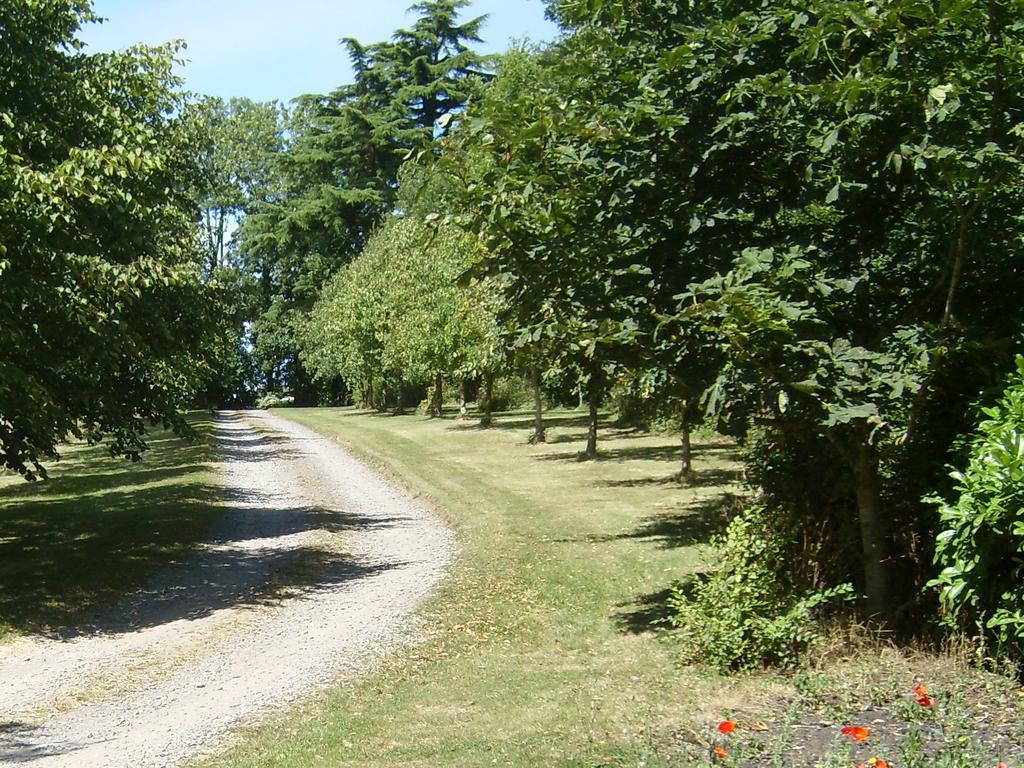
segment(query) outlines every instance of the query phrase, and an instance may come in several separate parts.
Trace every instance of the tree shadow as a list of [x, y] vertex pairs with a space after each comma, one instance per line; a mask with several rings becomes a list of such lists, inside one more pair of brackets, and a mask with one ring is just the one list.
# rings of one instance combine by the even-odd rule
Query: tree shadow
[[152, 582], [118, 605], [76, 625], [42, 633], [54, 639], [69, 640], [84, 636], [125, 634], [182, 620], [199, 620], [224, 609], [274, 606], [296, 600], [307, 599], [317, 593], [359, 580], [370, 578], [406, 564], [397, 562], [362, 562], [345, 554], [314, 546], [293, 547], [283, 550], [261, 547], [251, 550], [233, 545], [229, 548], [207, 549], [156, 576]]
[[735, 507], [742, 497], [729, 493], [721, 493], [709, 498], [699, 498], [674, 511], [655, 514], [644, 518], [636, 528], [621, 533], [588, 537], [589, 541], [602, 542], [629, 540], [648, 540], [657, 544], [660, 548], [673, 549], [708, 543], [713, 536], [723, 530], [729, 511]]
[[78, 749], [80, 745], [72, 744], [63, 744], [59, 746], [51, 744], [42, 746], [45, 740], [41, 739], [39, 735], [43, 729], [39, 726], [27, 723], [11, 721], [12, 722], [0, 722], [0, 764], [18, 764], [34, 762], [46, 757], [53, 757], [72, 752]]
[[675, 613], [670, 603], [674, 592], [671, 586], [658, 591], [642, 595], [631, 601], [617, 605], [618, 610], [613, 615], [614, 624], [620, 631], [631, 634], [641, 634], [654, 633], [667, 630], [670, 626], [670, 618]]
[[[634, 530], [603, 538], [603, 540], [644, 539], [653, 541], [663, 548], [676, 548], [708, 543], [714, 535], [722, 531], [729, 517], [729, 512], [740, 504], [743, 496], [724, 493], [711, 498], [700, 499], [679, 510], [647, 517]], [[665, 588], [641, 595], [617, 605], [612, 617], [614, 623], [623, 632], [634, 634], [667, 631], [670, 627], [669, 619], [674, 612], [671, 603], [672, 596], [681, 591], [685, 594], [703, 577], [697, 574], [685, 581], [677, 581]]]
[[[602, 447], [599, 442], [598, 454], [591, 460], [599, 462], [614, 462], [619, 463], [629, 461], [680, 462], [681, 449], [675, 445], [616, 447]], [[734, 446], [725, 443], [699, 442], [692, 446], [695, 462], [699, 461], [700, 454], [717, 453], [728, 454], [736, 452]], [[575, 452], [559, 452], [537, 457], [546, 461], [577, 461], [579, 455]]]
[[676, 486], [683, 488], [710, 487], [735, 483], [742, 480], [743, 474], [741, 468], [729, 469], [717, 467], [694, 469], [691, 481], [687, 483], [681, 483], [678, 472], [667, 476], [599, 481], [604, 487], [637, 487]]
[[[507, 412], [495, 412], [492, 416], [493, 421], [489, 429], [504, 430], [531, 431], [534, 426], [534, 416], [532, 411], [511, 411]], [[586, 414], [574, 415], [560, 416], [545, 416], [544, 421], [545, 429], [581, 427], [585, 429], [588, 423], [588, 418]], [[478, 429], [479, 425], [468, 421], [448, 427], [454, 430]]]
[[[335, 540], [324, 535], [401, 525], [405, 518], [368, 516], [312, 506], [284, 506], [277, 500], [254, 493], [239, 495], [203, 481], [192, 451], [178, 454], [179, 465], [164, 456], [164, 468], [108, 472], [104, 459], [98, 459], [99, 472], [55, 476], [43, 496], [5, 489], [0, 505], [0, 623], [18, 632], [68, 638], [85, 634], [130, 632], [182, 619], [196, 619], [233, 606], [255, 606], [297, 599], [403, 565], [396, 562], [362, 562], [333, 550]], [[222, 455], [245, 464], [286, 457], [285, 437], [231, 430], [239, 418], [219, 417], [216, 441]]]

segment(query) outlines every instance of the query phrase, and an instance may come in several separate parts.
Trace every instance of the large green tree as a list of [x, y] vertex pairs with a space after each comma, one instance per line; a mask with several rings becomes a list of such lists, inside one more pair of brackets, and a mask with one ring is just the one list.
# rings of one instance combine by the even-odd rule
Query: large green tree
[[262, 103], [243, 98], [224, 99], [209, 97], [188, 106], [186, 116], [194, 132], [200, 171], [198, 194], [201, 208], [200, 229], [208, 260], [207, 268], [210, 275], [229, 264], [229, 249], [234, 232], [241, 220], [264, 201], [272, 200], [277, 192], [276, 178], [270, 167], [284, 147], [284, 112], [276, 102]]
[[144, 446], [145, 423], [155, 420], [185, 428], [179, 414], [207, 372], [208, 344], [217, 320], [214, 287], [200, 284], [192, 193], [195, 170], [177, 114], [182, 106], [172, 69], [174, 48], [136, 48], [117, 54], [84, 55], [75, 36], [81, 23], [92, 19], [88, 2], [19, 0], [0, 9], [0, 231], [0, 462], [32, 478], [43, 470], [40, 462], [55, 455], [58, 443], [69, 435], [97, 440], [110, 435], [112, 451], [135, 456]]
[[292, 140], [278, 167], [283, 185], [281, 196], [265, 204], [242, 228], [243, 246], [251, 261], [260, 263], [265, 282], [264, 316], [256, 325], [256, 351], [271, 387], [286, 381], [294, 388], [308, 378], [299, 356], [295, 333], [327, 279], [342, 265], [352, 260], [364, 248], [376, 223], [395, 206], [399, 166], [408, 158], [430, 148], [456, 117], [487, 76], [488, 60], [469, 46], [478, 39], [485, 17], [459, 22], [459, 13], [469, 4], [464, 0], [432, 0], [411, 6], [418, 19], [409, 29], [398, 30], [391, 40], [366, 46], [350, 38], [344, 41], [355, 71], [354, 81], [328, 94], [302, 96], [292, 118]]
[[1018, 2], [969, 2], [928, 8], [910, 0], [861, 5], [825, 0], [808, 6], [789, 3], [565, 0], [550, 7], [570, 33], [547, 56], [509, 68], [466, 120], [454, 167], [466, 180], [467, 208], [488, 245], [481, 269], [507, 286], [508, 318], [524, 340], [551, 342], [558, 367], [609, 364], [649, 373], [686, 405], [712, 380], [704, 399], [709, 410], [741, 435], [757, 425], [753, 465], [771, 504], [787, 508], [808, 528], [850, 534], [818, 538], [820, 565], [838, 580], [853, 576], [867, 595], [867, 613], [889, 618], [922, 568], [918, 552], [929, 528], [919, 495], [937, 481], [970, 400], [1007, 358], [1022, 323], [1019, 309], [1010, 298], [1019, 288], [1021, 62]]

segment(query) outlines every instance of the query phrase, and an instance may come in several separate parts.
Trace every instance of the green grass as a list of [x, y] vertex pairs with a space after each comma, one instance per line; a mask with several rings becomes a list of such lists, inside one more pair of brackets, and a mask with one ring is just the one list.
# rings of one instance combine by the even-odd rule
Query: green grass
[[62, 448], [62, 459], [50, 465], [50, 480], [28, 483], [16, 476], [0, 476], [0, 642], [22, 634], [57, 629], [71, 625], [140, 587], [155, 570], [177, 560], [200, 540], [219, 511], [208, 442], [209, 419], [197, 418], [194, 423], [203, 439], [190, 443], [163, 432], [153, 434], [141, 463], [111, 457], [104, 446], [73, 445]]
[[718, 526], [730, 493], [738, 492], [738, 467], [732, 446], [717, 437], [695, 441], [699, 486], [683, 489], [671, 479], [677, 468], [677, 442], [673, 437], [645, 435], [624, 430], [602, 430], [601, 461], [577, 462], [585, 431], [584, 415], [567, 410], [549, 414], [549, 444], [533, 447], [526, 444], [531, 424], [527, 413], [501, 414], [494, 429], [481, 430], [471, 421], [382, 416], [340, 409], [286, 410], [278, 413], [338, 440], [439, 505], [455, 529], [461, 550], [453, 572], [427, 607], [423, 640], [390, 660], [381, 671], [332, 692], [325, 701], [252, 732], [240, 747], [207, 763], [220, 766], [485, 766], [693, 764], [683, 756], [705, 748], [690, 745], [755, 682], [727, 680], [674, 665], [672, 646], [650, 631], [671, 581], [702, 565], [708, 535]]

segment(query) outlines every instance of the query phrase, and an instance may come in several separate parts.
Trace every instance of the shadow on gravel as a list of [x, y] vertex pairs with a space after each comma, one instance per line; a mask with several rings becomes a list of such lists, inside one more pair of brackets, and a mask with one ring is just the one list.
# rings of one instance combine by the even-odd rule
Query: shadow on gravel
[[[403, 563], [362, 563], [339, 551], [333, 534], [400, 525], [402, 517], [367, 517], [319, 507], [283, 505], [280, 498], [241, 493], [195, 481], [197, 466], [186, 461], [175, 467], [172, 449], [157, 457], [162, 466], [123, 473], [82, 471], [53, 482], [54, 493], [18, 501], [16, 493], [0, 513], [0, 625], [61, 640], [87, 635], [128, 633], [181, 620], [196, 620], [228, 608], [276, 605], [377, 575]], [[241, 416], [229, 414], [216, 418], [215, 442], [222, 459], [246, 465], [298, 457], [287, 438], [255, 432]], [[121, 596], [136, 584], [146, 584], [126, 598]], [[194, 541], [205, 542], [198, 550], [192, 547]]]
[[25, 764], [47, 757], [52, 757], [69, 753], [79, 749], [81, 745], [67, 744], [58, 746], [50, 745], [43, 746], [46, 740], [42, 737], [41, 729], [37, 726], [19, 722], [0, 722], [0, 764]]
[[233, 548], [202, 552], [193, 559], [160, 575], [158, 584], [142, 589], [124, 604], [89, 621], [73, 627], [45, 633], [53, 639], [70, 640], [78, 637], [129, 633], [182, 620], [198, 620], [229, 608], [254, 608], [277, 606], [296, 599], [304, 599], [320, 591], [374, 576], [404, 564], [400, 563], [362, 563], [345, 555], [313, 547], [298, 547], [282, 551], [247, 551]]

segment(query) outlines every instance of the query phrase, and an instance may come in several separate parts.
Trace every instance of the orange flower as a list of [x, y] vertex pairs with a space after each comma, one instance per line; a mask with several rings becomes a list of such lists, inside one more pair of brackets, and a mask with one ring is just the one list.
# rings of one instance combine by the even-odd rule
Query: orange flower
[[736, 724], [732, 721], [728, 720], [724, 720], [720, 722], [717, 728], [718, 731], [723, 734], [727, 734], [732, 733], [736, 728]]
[[868, 729], [861, 726], [844, 726], [841, 730], [842, 734], [852, 739], [856, 742], [861, 742], [868, 738], [870, 732]]
[[926, 687], [919, 683], [913, 688], [913, 692], [919, 697], [924, 697], [928, 696], [928, 691]]
[[719, 745], [713, 746], [713, 752], [716, 757], [723, 760], [727, 758], [728, 754], [724, 748]]
[[925, 695], [920, 695], [915, 702], [919, 705], [926, 708], [931, 708], [934, 704], [934, 700], [932, 697]]
[[889, 768], [889, 764], [884, 759], [873, 757], [871, 757], [867, 762], [858, 764], [855, 768]]

